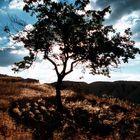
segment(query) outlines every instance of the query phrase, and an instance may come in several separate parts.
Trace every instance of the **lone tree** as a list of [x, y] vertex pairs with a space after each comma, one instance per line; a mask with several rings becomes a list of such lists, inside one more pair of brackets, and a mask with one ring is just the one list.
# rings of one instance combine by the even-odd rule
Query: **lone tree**
[[77, 64], [83, 64], [89, 69], [92, 74], [102, 74], [108, 76], [110, 72], [110, 68], [113, 67], [117, 68], [121, 62], [127, 63], [129, 59], [134, 59], [136, 54], [139, 53], [139, 49], [134, 47], [134, 41], [131, 40], [131, 33], [130, 29], [126, 29], [122, 35], [114, 30], [112, 26], [107, 26], [103, 25], [106, 13], [111, 13], [110, 6], [100, 11], [94, 10], [86, 10], [87, 3], [88, 5], [90, 0], [77, 0], [71, 3], [65, 2], [56, 2], [52, 0], [25, 0], [25, 5], [23, 10], [30, 13], [32, 15], [36, 15], [37, 21], [33, 26], [32, 30], [28, 30], [24, 29], [23, 31], [26, 35], [17, 34], [12, 38], [17, 42], [23, 42], [25, 48], [29, 50], [29, 55], [25, 57], [23, 61], [15, 63], [14, 71], [18, 71], [22, 69], [28, 69], [33, 63], [37, 57], [40, 52], [43, 54], [43, 59], [47, 60], [51, 62], [57, 75], [56, 90], [56, 101], [57, 109], [61, 110], [63, 107], [61, 100], [61, 90], [62, 82], [65, 76], [72, 72], [74, 68]]

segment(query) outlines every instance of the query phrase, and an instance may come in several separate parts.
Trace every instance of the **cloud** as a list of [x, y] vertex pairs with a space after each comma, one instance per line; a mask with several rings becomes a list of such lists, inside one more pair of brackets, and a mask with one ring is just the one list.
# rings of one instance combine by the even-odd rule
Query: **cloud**
[[[5, 67], [12, 65], [16, 62], [18, 62], [24, 59], [22, 58], [27, 55], [28, 55], [29, 52], [23, 47], [23, 43], [21, 42], [15, 43], [15, 42], [12, 38], [11, 36], [9, 39], [5, 36], [1, 37], [0, 38], [0, 46], [1, 44], [0, 49], [0, 66]], [[25, 29], [28, 30], [32, 30], [33, 28], [34, 27], [30, 24], [29, 24], [25, 26]], [[16, 33], [21, 35], [23, 36], [26, 36], [22, 31], [18, 33]]]
[[140, 48], [140, 40], [136, 42], [135, 41], [135, 46], [139, 48]]
[[[74, 71], [68, 75], [66, 76], [64, 80], [79, 81], [83, 81], [89, 83], [96, 81], [112, 81], [123, 80], [128, 81], [126, 80], [134, 81], [138, 81], [140, 78], [140, 74], [135, 71], [134, 71], [131, 69], [135, 66], [129, 66], [129, 64], [124, 66], [123, 65], [119, 68], [114, 71], [110, 71], [112, 72], [110, 74], [111, 78], [105, 77], [107, 76], [99, 75], [93, 75], [89, 74], [89, 73], [88, 69], [84, 75], [81, 71], [81, 67], [74, 68]], [[5, 67], [0, 67], [0, 73], [7, 74], [15, 76], [20, 76], [26, 78], [32, 78], [39, 79], [41, 83], [49, 83], [56, 82], [57, 78], [53, 65], [49, 62], [45, 60], [44, 60], [40, 62], [38, 61], [32, 65], [32, 66], [30, 69], [17, 73], [14, 74], [11, 70], [11, 69], [10, 65], [5, 65]], [[10, 57], [14, 58], [13, 57], [17, 56], [17, 54], [13, 55], [11, 52], [11, 50], [8, 51], [10, 52], [6, 57], [12, 58]], [[14, 62], [15, 60], [13, 59], [12, 62]], [[16, 58], [16, 62], [17, 62], [17, 58]], [[1, 61], [1, 56], [0, 59]], [[4, 58], [3, 60], [5, 61]]]
[[[135, 32], [137, 33], [133, 33], [133, 39], [138, 42], [140, 39], [140, 31]], [[140, 48], [140, 43], [139, 46]], [[138, 46], [138, 45], [137, 44], [137, 46]]]
[[[54, 70], [53, 69], [52, 65], [46, 61], [42, 61], [42, 63], [35, 63], [30, 69], [17, 73], [15, 73], [12, 71], [10, 66], [6, 67], [0, 67], [0, 73], [4, 74], [8, 74], [14, 76], [20, 76], [26, 78], [34, 78], [40, 80], [41, 83], [49, 83], [56, 82], [57, 78]], [[107, 76], [97, 75], [93, 75], [86, 73], [84, 74], [80, 72], [82, 70], [78, 69], [74, 69], [74, 71], [68, 75], [66, 76], [64, 80], [78, 81], [90, 83], [97, 81], [116, 81], [120, 80], [127, 81], [139, 81], [140, 77], [140, 74], [138, 73], [126, 73], [123, 71], [118, 71], [116, 72], [112, 71], [111, 74], [111, 78], [105, 77]], [[80, 77], [82, 77], [83, 76], [82, 80]]]
[[95, 4], [98, 7], [104, 8], [110, 5], [112, 9], [112, 11], [109, 21], [112, 25], [113, 24], [124, 16], [130, 14], [134, 11], [140, 10], [139, 9], [140, 1], [138, 0], [134, 2], [133, 0], [97, 0]]
[[[133, 37], [136, 41], [140, 41], [140, 12], [139, 8], [140, 2], [139, 0], [134, 1], [132, 0], [91, 0], [91, 2], [88, 6], [87, 9], [91, 9], [91, 7], [94, 9], [102, 9], [109, 5], [110, 5], [112, 9], [112, 13], [111, 14], [106, 20], [106, 24], [113, 24], [115, 28], [119, 29], [120, 32], [128, 27], [131, 27], [133, 32]], [[27, 52], [21, 48], [16, 47], [12, 47], [13, 46], [12, 42], [11, 41], [8, 45], [11, 46], [11, 47], [5, 48], [1, 51], [0, 52], [0, 73], [3, 73], [16, 76], [21, 76], [27, 78], [27, 77], [39, 79], [42, 82], [48, 82], [48, 83], [56, 81], [57, 79], [55, 72], [52, 65], [47, 61], [38, 61], [29, 69], [19, 73], [14, 74], [11, 70], [11, 65], [15, 62], [21, 61], [24, 56], [25, 56]], [[117, 70], [111, 72], [111, 78], [108, 78], [104, 76], [98, 75], [94, 75], [96, 76], [90, 75], [87, 71], [84, 75], [81, 71], [80, 67], [75, 69], [72, 73], [65, 77], [65, 80], [84, 81], [89, 83], [95, 81], [106, 81], [127, 80], [139, 80], [140, 78], [140, 73], [139, 75], [140, 67], [139, 69], [140, 61], [140, 57], [137, 57], [137, 59], [133, 61], [132, 59], [128, 64], [122, 64], [119, 69], [115, 69]], [[22, 11], [23, 5], [23, 0], [0, 0], [0, 19], [2, 19], [0, 25], [4, 24], [2, 25], [10, 24], [10, 22], [7, 15], [6, 14], [12, 15], [16, 15], [26, 21], [31, 24], [36, 22], [36, 18], [34, 17], [30, 17], [30, 15], [29, 14]], [[6, 44], [2, 47], [7, 47], [7, 42], [6, 43], [7, 38], [4, 39], [5, 35], [0, 37], [0, 44], [4, 43]], [[140, 46], [140, 42], [136, 42], [136, 46]], [[30, 29], [31, 26], [26, 26], [26, 28]], [[0, 34], [1, 35], [1, 31]]]
[[122, 32], [126, 29], [130, 27], [133, 34], [132, 39], [136, 42], [138, 42], [140, 39], [140, 8], [139, 10], [140, 1], [124, 0], [95, 0], [97, 1], [91, 0], [91, 7], [94, 9], [101, 9], [101, 10], [110, 5], [112, 10], [112, 13], [106, 19], [104, 23], [105, 24], [113, 25], [116, 30], [120, 32]]
[[23, 1], [24, 0], [12, 0], [9, 4], [9, 9], [18, 9], [22, 10], [25, 4]]
[[[7, 66], [13, 65], [14, 63], [22, 60], [25, 55], [25, 53], [20, 54], [22, 53], [18, 53], [18, 48], [3, 48], [1, 49], [0, 50], [0, 66], [4, 67]], [[13, 51], [16, 51], [16, 53], [13, 53]], [[21, 51], [20, 49], [19, 51]]]
[[128, 20], [130, 17], [130, 15], [125, 15], [127, 16], [123, 16], [117, 21], [116, 22], [114, 25], [114, 27], [117, 31], [121, 32], [125, 32], [123, 31], [128, 28], [132, 28], [133, 26], [133, 25], [130, 20]]

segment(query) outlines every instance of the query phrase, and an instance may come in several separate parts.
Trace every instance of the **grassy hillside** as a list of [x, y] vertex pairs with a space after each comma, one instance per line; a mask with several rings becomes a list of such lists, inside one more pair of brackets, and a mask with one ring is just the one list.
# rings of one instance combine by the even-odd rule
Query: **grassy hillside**
[[140, 103], [140, 82], [132, 81], [124, 81], [106, 82], [95, 82], [88, 84], [84, 82], [78, 82], [64, 81], [63, 84], [63, 89], [71, 89], [79, 93], [89, 94], [95, 95], [99, 97], [111, 97], [118, 98], [123, 100], [127, 100], [133, 103]]
[[[34, 140], [32, 139], [41, 140], [53, 139], [56, 140], [134, 140], [140, 140], [140, 106], [137, 104], [131, 103], [127, 101], [123, 101], [112, 97], [113, 93], [118, 94], [122, 98], [127, 95], [126, 92], [129, 94], [139, 89], [139, 82], [116, 82], [112, 83], [106, 82], [107, 83], [98, 82], [90, 84], [75, 82], [69, 82], [67, 81], [63, 83], [62, 98], [63, 105], [65, 106], [65, 110], [61, 113], [56, 111], [55, 102], [55, 92], [54, 87], [55, 83], [51, 84], [39, 84], [39, 82], [33, 79], [23, 79], [19, 77], [12, 77], [4, 75], [0, 75], [0, 140]], [[95, 96], [97, 94], [100, 96]]]

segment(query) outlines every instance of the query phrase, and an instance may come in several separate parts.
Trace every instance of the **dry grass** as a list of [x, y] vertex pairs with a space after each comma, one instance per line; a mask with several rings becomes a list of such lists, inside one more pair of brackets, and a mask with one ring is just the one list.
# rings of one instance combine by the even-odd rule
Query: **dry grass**
[[54, 95], [54, 88], [46, 84], [42, 85], [38, 83], [22, 82], [21, 78], [3, 76], [0, 80], [0, 140], [34, 140], [32, 139], [41, 140], [46, 140], [53, 137], [53, 140], [140, 140], [140, 106], [126, 102], [120, 100], [116, 98], [100, 98], [96, 96], [88, 94], [77, 93], [76, 90], [62, 90], [62, 100], [65, 110], [61, 113], [56, 111]]
[[55, 140], [100, 140], [122, 140], [120, 139], [127, 140], [133, 140], [140, 138], [140, 110], [139, 106], [132, 106], [129, 104], [122, 101], [113, 100], [105, 100], [104, 98], [100, 98], [95, 96], [89, 99], [89, 97], [78, 96], [71, 91], [71, 96], [68, 96], [67, 91], [63, 91], [63, 95], [62, 97], [63, 105], [67, 108], [62, 112], [57, 112], [55, 106], [55, 102], [54, 97], [47, 97], [43, 98], [37, 97], [33, 99], [29, 99], [27, 98], [13, 102], [10, 111], [11, 116], [19, 123], [19, 122], [23, 124], [34, 131], [34, 137], [38, 140], [41, 138], [41, 140], [44, 140], [51, 137]]
[[30, 97], [39, 96], [46, 96], [46, 92], [48, 95], [53, 94], [54, 94], [54, 92], [52, 88], [46, 85], [41, 85], [38, 83], [33, 83], [25, 82], [21, 82], [23, 81], [19, 78], [13, 77], [15, 78], [9, 77], [0, 77], [0, 95], [3, 100], [3, 98], [5, 99], [9, 98], [13, 99], [18, 98], [22, 98], [26, 96]]
[[32, 133], [30, 129], [25, 129], [24, 126], [20, 125], [17, 125], [13, 119], [11, 118], [7, 112], [0, 112], [0, 140], [32, 140], [32, 137], [33, 139]]
[[19, 99], [27, 98], [42, 97], [46, 97], [54, 94], [54, 92], [52, 88], [47, 86], [48, 85], [41, 85], [38, 83], [21, 82], [24, 80], [18, 77], [2, 76], [1, 74], [0, 79], [0, 140], [33, 140], [31, 130], [25, 129], [25, 126], [21, 125], [17, 125], [17, 123], [9, 116], [8, 111], [9, 106], [11, 103], [12, 102]]

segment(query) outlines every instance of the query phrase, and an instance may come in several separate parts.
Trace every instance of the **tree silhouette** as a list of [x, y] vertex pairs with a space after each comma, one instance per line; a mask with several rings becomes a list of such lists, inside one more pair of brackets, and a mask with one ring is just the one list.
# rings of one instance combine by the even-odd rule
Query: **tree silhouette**
[[30, 51], [29, 56], [24, 57], [24, 60], [15, 64], [14, 71], [18, 71], [22, 69], [26, 69], [30, 67], [36, 59], [39, 52], [43, 53], [43, 59], [47, 60], [51, 62], [57, 75], [56, 92], [56, 97], [57, 109], [61, 110], [63, 107], [61, 100], [61, 90], [62, 82], [65, 76], [72, 72], [74, 68], [77, 64], [83, 64], [89, 69], [92, 74], [101, 74], [109, 76], [110, 71], [110, 67], [115, 67], [116, 69], [121, 62], [127, 63], [129, 59], [134, 59], [136, 54], [139, 52], [139, 49], [134, 47], [134, 41], [130, 39], [132, 34], [130, 29], [126, 29], [122, 36], [114, 30], [112, 26], [107, 26], [103, 25], [106, 13], [111, 13], [110, 6], [100, 11], [94, 10], [86, 10], [87, 3], [88, 5], [90, 0], [77, 0], [73, 3], [63, 2], [55, 2], [51, 0], [45, 0], [42, 2], [39, 0], [25, 0], [25, 5], [23, 10], [30, 13], [31, 15], [35, 15], [38, 21], [33, 25], [33, 29], [29, 31], [25, 30], [23, 32], [27, 35], [25, 36], [18, 34], [13, 37], [15, 41], [24, 43], [24, 47]]

